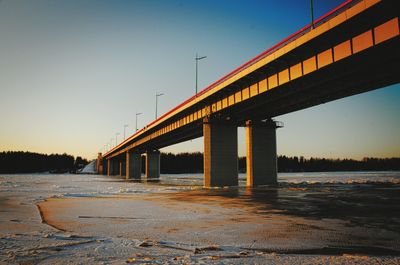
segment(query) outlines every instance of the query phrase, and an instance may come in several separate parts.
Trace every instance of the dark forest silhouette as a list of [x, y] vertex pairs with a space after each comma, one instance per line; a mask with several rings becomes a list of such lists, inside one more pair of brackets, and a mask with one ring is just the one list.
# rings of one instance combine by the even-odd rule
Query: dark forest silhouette
[[[333, 171], [373, 171], [396, 170], [400, 170], [400, 158], [364, 158], [363, 160], [343, 159], [312, 158], [308, 159], [301, 157], [296, 157], [278, 156], [278, 172], [310, 172]], [[166, 153], [161, 153], [160, 169], [162, 173], [166, 174], [187, 173], [203, 173], [203, 154], [199, 152], [194, 153], [182, 153], [178, 154]], [[246, 157], [240, 157], [238, 162], [239, 172], [246, 172]]]
[[25, 173], [47, 172], [56, 173], [74, 172], [79, 169], [86, 165], [88, 161], [78, 156], [75, 160], [73, 156], [66, 154], [49, 154], [51, 155], [28, 152], [16, 151], [10, 151], [6, 152], [0, 152], [0, 174]]
[[381, 171], [400, 170], [400, 158], [365, 158], [361, 160], [345, 159], [336, 159], [314, 158], [306, 159], [303, 157], [296, 157], [278, 156], [278, 172], [310, 172], [333, 171]]
[[203, 173], [203, 154], [199, 152], [195, 152], [193, 153], [181, 153], [177, 154], [169, 153], [161, 153], [160, 162], [160, 172], [168, 174], [191, 173]]

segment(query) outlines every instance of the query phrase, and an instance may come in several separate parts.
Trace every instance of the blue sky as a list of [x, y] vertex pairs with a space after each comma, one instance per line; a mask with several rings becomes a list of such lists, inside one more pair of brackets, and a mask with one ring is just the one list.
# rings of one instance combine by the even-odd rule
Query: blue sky
[[[309, 1], [257, 1], [253, 0], [173, 1], [152, 0], [116, 1], [4, 0], [0, 2], [0, 124], [0, 150], [25, 150], [47, 153], [68, 153], [93, 159], [103, 146], [112, 141], [115, 145], [115, 134], [119, 131], [118, 142], [123, 139], [123, 124], [129, 124], [126, 135], [133, 133], [136, 112], [143, 112], [138, 121], [140, 128], [155, 119], [155, 92], [165, 93], [159, 100], [159, 115], [193, 95], [195, 83], [195, 53], [208, 56], [199, 63], [199, 87], [206, 86], [310, 22]], [[278, 130], [278, 153], [288, 155], [361, 158], [365, 156], [400, 156], [400, 103], [400, 88], [396, 85], [282, 116], [276, 118], [285, 123], [285, 127]], [[163, 149], [170, 152], [203, 151], [202, 138]], [[322, 15], [343, 1], [314, 0], [315, 17]], [[239, 155], [245, 155], [244, 129], [239, 128]]]

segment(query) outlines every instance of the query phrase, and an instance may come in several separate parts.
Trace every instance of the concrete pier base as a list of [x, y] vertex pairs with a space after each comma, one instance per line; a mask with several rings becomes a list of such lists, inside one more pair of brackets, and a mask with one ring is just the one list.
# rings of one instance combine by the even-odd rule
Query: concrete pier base
[[115, 176], [116, 175], [118, 171], [117, 166], [117, 161], [115, 159], [111, 159], [111, 176]]
[[157, 150], [153, 151], [147, 151], [146, 154], [146, 179], [153, 178], [159, 178], [160, 176], [160, 152]]
[[111, 163], [111, 170], [110, 174], [113, 175], [118, 175], [119, 173], [119, 163], [117, 159], [113, 158], [114, 159], [110, 159]]
[[96, 173], [99, 174], [103, 174], [103, 170], [104, 166], [102, 157], [102, 153], [98, 153], [98, 155], [96, 161]]
[[111, 160], [110, 159], [107, 159], [107, 176], [111, 176], [111, 167], [112, 169]]
[[128, 152], [130, 151], [126, 152], [126, 179], [140, 179], [141, 177], [141, 154], [136, 152]]
[[125, 177], [126, 173], [126, 162], [124, 161], [120, 161], [119, 164], [120, 168], [119, 166], [119, 174], [121, 177]]
[[266, 122], [259, 122], [255, 123], [251, 121], [246, 122], [246, 159], [247, 179], [246, 183], [249, 187], [260, 185], [277, 184], [277, 162], [276, 139], [276, 126], [275, 122], [270, 120]]
[[203, 124], [204, 144], [204, 187], [238, 186], [238, 156], [237, 133], [237, 129], [236, 125], [226, 123], [212, 122], [205, 120]]
[[102, 158], [101, 163], [102, 164], [101, 168], [101, 172], [99, 172], [99, 174], [106, 175], [108, 174], [108, 160], [104, 158]]

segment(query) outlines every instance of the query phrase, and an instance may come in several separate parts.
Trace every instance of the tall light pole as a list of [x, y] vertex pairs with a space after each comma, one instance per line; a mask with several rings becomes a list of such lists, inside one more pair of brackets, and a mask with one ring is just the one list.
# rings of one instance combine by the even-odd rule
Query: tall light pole
[[138, 125], [137, 124], [138, 116], [142, 114], [143, 113], [138, 112], [140, 113], [136, 112], [135, 127], [135, 132], [138, 131]]
[[313, 6], [313, 0], [310, 0], [310, 5], [311, 19], [311, 29], [314, 29], [314, 21]]
[[158, 97], [163, 96], [161, 95], [165, 95], [162, 93], [158, 93], [160, 94], [156, 93], [156, 99], [155, 114], [155, 119], [157, 119], [157, 111], [158, 101]]
[[115, 142], [116, 142], [115, 146], [117, 146], [117, 138], [120, 133], [118, 132], [116, 132], [115, 137]]
[[126, 138], [126, 129], [128, 126], [128, 124], [125, 124], [124, 127], [124, 141]]
[[199, 60], [207, 58], [207, 56], [204, 56], [198, 57], [198, 55], [196, 52], [195, 62], [196, 60], [196, 76], [195, 91], [196, 96], [198, 92], [198, 62]]

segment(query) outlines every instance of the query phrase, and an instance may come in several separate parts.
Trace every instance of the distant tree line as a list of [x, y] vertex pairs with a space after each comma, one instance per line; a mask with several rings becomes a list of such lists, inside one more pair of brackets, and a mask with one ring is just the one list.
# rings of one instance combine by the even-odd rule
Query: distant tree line
[[203, 154], [199, 152], [195, 152], [193, 153], [181, 153], [177, 154], [169, 153], [161, 153], [160, 160], [160, 172], [168, 174], [191, 173], [203, 173]]
[[[12, 151], [0, 152], [0, 174], [24, 173], [47, 172], [57, 173], [74, 172], [88, 164], [88, 161], [78, 156], [76, 159], [72, 156], [67, 154], [51, 154], [51, 155], [28, 152]], [[307, 172], [330, 171], [371, 171], [400, 170], [400, 158], [365, 158], [361, 160], [344, 159], [311, 158], [279, 156], [278, 159], [278, 172]], [[177, 154], [169, 153], [161, 153], [160, 161], [161, 173], [168, 174], [191, 173], [203, 173], [203, 154], [199, 152], [193, 153], [181, 153]], [[240, 172], [246, 172], [246, 157], [240, 157], [238, 161], [238, 167]], [[143, 159], [142, 169], [145, 170], [145, 162]]]
[[16, 151], [8, 151], [6, 152], [0, 152], [0, 174], [27, 173], [46, 172], [57, 173], [74, 172], [88, 164], [88, 161], [78, 156], [76, 159], [72, 156], [67, 154], [49, 154], [51, 155], [28, 152]]
[[337, 159], [315, 158], [306, 159], [303, 157], [296, 157], [278, 156], [278, 172], [310, 172], [333, 171], [373, 171], [396, 170], [400, 170], [400, 158], [365, 158], [361, 160], [345, 159]]
[[[365, 158], [361, 160], [345, 159], [307, 158], [294, 156], [295, 157], [279, 156], [278, 159], [278, 172], [310, 172], [333, 171], [373, 171], [396, 170], [400, 170], [400, 158]], [[203, 154], [199, 152], [194, 153], [182, 153], [178, 154], [166, 153], [161, 153], [160, 164], [161, 173], [167, 174], [190, 173], [203, 173]], [[238, 168], [240, 172], [246, 172], [246, 157], [239, 157]], [[144, 162], [142, 167], [144, 170]]]

